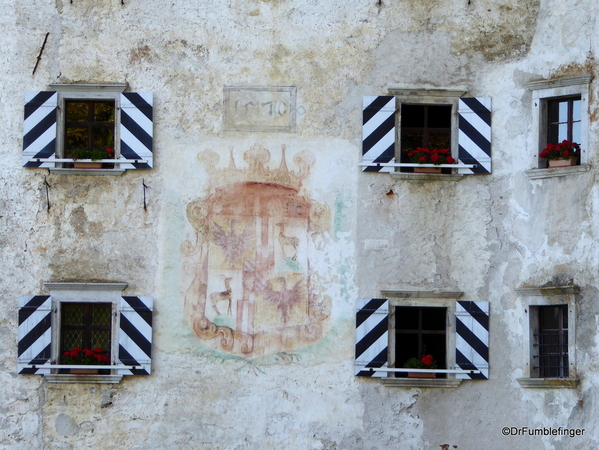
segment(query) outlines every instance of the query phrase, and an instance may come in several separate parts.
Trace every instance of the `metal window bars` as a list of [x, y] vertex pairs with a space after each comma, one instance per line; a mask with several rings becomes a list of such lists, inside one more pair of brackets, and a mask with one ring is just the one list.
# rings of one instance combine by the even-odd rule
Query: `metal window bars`
[[568, 341], [568, 330], [561, 330], [545, 330], [545, 332], [535, 334], [536, 342], [534, 346], [538, 348], [538, 354], [533, 356], [536, 358], [534, 369], [539, 369], [539, 378], [569, 378]]

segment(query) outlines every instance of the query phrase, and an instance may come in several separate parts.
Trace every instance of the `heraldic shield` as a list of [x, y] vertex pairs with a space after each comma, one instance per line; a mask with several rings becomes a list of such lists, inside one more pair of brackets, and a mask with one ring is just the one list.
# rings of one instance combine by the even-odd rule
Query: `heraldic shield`
[[[277, 171], [271, 171], [258, 164], [253, 171], [242, 171], [230, 166], [227, 172], [244, 172], [235, 179], [247, 179], [215, 188], [209, 196], [198, 199], [188, 205], [187, 215], [197, 234], [196, 245], [187, 240], [183, 248], [184, 253], [192, 263], [186, 267], [193, 279], [185, 297], [185, 312], [195, 335], [210, 348], [250, 359], [274, 353], [293, 351], [310, 345], [322, 337], [330, 311], [330, 298], [321, 294], [322, 289], [316, 285], [310, 270], [310, 256], [318, 251], [316, 241], [328, 225], [330, 217], [327, 206], [312, 202], [298, 193], [299, 174], [287, 171], [283, 152], [283, 164]], [[286, 177], [276, 176], [277, 172], [285, 171]], [[266, 178], [265, 182], [257, 182], [255, 178]]]

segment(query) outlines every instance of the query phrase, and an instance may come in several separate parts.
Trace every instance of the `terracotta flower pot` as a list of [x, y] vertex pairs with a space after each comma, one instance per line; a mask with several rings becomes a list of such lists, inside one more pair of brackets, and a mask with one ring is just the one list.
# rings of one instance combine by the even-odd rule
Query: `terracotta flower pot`
[[442, 170], [441, 168], [433, 167], [414, 167], [414, 173], [423, 173], [440, 174]]
[[567, 159], [564, 159], [548, 160], [548, 164], [550, 168], [553, 167], [558, 167], [573, 166], [575, 163], [575, 158], [571, 158]]
[[436, 374], [434, 373], [411, 372], [408, 372], [408, 378], [436, 378]]
[[102, 168], [102, 163], [92, 162], [74, 162], [74, 168], [83, 169], [98, 169]]

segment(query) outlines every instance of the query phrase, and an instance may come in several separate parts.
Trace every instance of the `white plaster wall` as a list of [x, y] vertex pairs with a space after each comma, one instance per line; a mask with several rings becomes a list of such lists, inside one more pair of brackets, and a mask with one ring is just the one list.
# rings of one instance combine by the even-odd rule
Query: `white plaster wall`
[[[428, 0], [319, 2], [294, 0], [206, 2], [150, 0], [25, 0], [0, 2], [2, 89], [0, 93], [0, 187], [1, 296], [0, 447], [14, 449], [376, 449], [435, 449], [444, 443], [463, 449], [498, 448], [594, 448], [599, 440], [593, 424], [597, 408], [597, 268], [598, 200], [594, 171], [569, 177], [532, 181], [522, 173], [533, 166], [530, 95], [524, 84], [534, 79], [595, 73], [599, 7], [594, 0], [454, 0], [447, 2]], [[314, 270], [327, 280], [326, 293], [332, 300], [329, 329], [322, 339], [295, 358], [268, 357], [248, 363], [208, 349], [193, 334], [184, 316], [181, 244], [194, 235], [186, 216], [186, 204], [209, 193], [219, 178], [197, 158], [208, 149], [221, 155], [216, 169], [226, 169], [231, 148], [239, 168], [247, 167], [242, 155], [257, 142], [271, 152], [270, 169], [280, 166], [281, 146], [286, 144], [289, 170], [298, 171], [292, 156], [308, 150], [316, 159], [300, 192], [330, 208], [333, 222], [321, 239], [324, 250], [313, 258]], [[16, 375], [17, 296], [44, 293], [43, 281], [127, 281], [127, 294], [155, 296], [153, 375], [149, 377], [131, 377], [114, 386], [48, 385], [41, 377]], [[395, 389], [353, 376], [354, 301], [358, 297], [377, 297], [381, 288], [460, 289], [465, 299], [491, 301], [491, 380], [464, 383], [457, 389]], [[413, 183], [358, 171], [362, 95], [385, 95], [389, 86], [458, 89], [493, 98], [493, 175], [466, 177], [458, 182]], [[121, 177], [64, 176], [21, 167], [22, 102], [25, 90], [43, 90], [54, 83], [128, 82], [131, 90], [154, 92], [155, 170], [128, 172]], [[577, 390], [525, 390], [514, 380], [521, 376], [523, 312], [515, 287], [538, 285], [572, 278], [582, 289], [579, 301], [577, 366], [582, 382]], [[299, 114], [296, 134], [223, 131], [223, 86], [297, 86]], [[583, 438], [503, 437], [501, 426], [587, 428]], [[596, 80], [591, 85], [589, 159], [597, 166]], [[33, 71], [46, 33], [50, 34], [34, 75]], [[566, 210], [553, 206], [554, 197], [567, 203]], [[143, 210], [143, 182], [148, 186]]]

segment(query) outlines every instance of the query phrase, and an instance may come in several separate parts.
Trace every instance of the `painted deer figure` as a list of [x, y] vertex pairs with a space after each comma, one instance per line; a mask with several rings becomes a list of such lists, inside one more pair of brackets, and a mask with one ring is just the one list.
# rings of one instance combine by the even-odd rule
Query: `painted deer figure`
[[282, 250], [284, 257], [287, 257], [288, 252], [293, 255], [291, 258], [294, 262], [297, 257], [297, 250], [299, 243], [299, 238], [292, 236], [287, 236], [284, 234], [286, 222], [280, 222], [275, 225], [280, 227], [280, 231], [278, 235], [278, 240]]
[[228, 301], [228, 306], [227, 310], [228, 314], [232, 314], [232, 290], [230, 285], [231, 277], [224, 277], [224, 282], [226, 290], [219, 292], [214, 292], [210, 294], [210, 301], [213, 308], [219, 316], [222, 315], [218, 308], [217, 309], [217, 304], [223, 301]]

